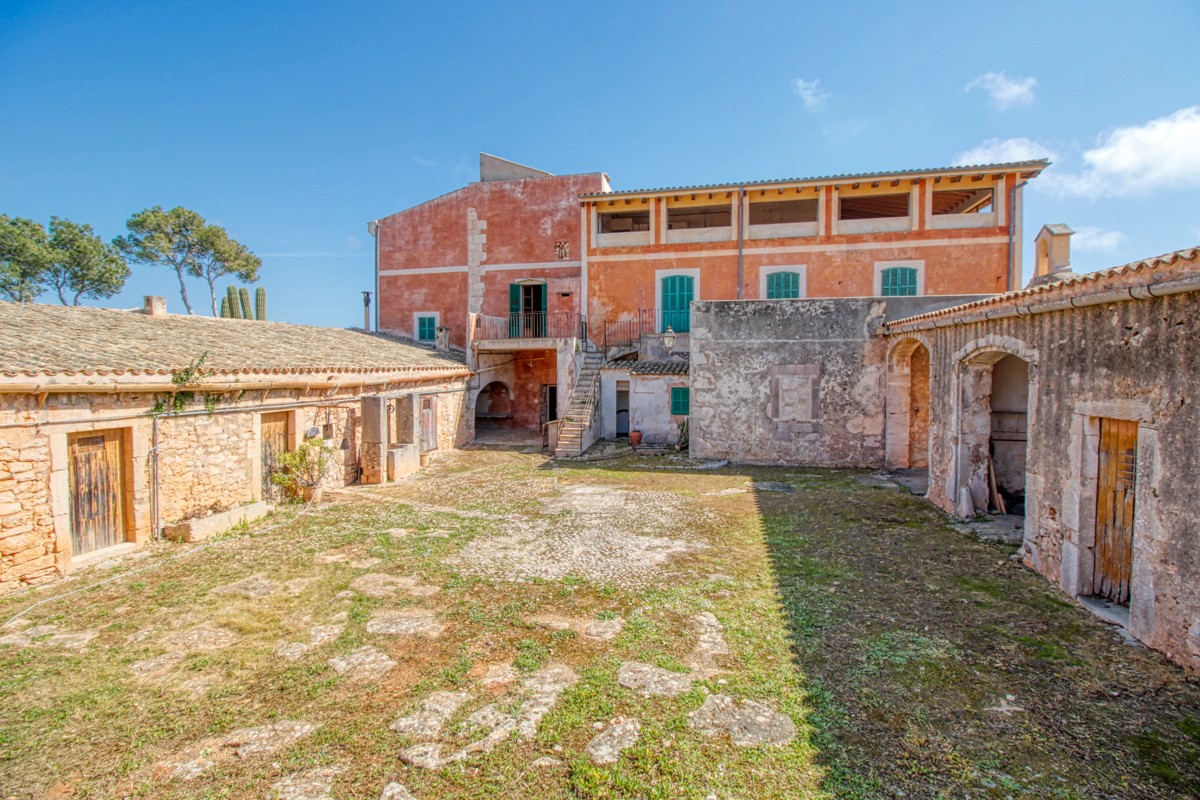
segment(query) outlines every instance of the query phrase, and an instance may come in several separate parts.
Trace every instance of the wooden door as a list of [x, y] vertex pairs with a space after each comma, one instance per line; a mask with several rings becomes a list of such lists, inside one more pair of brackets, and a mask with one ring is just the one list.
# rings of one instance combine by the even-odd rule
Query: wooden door
[[425, 396], [420, 399], [420, 447], [421, 453], [438, 450], [437, 414], [436, 398], [431, 396]]
[[68, 439], [71, 512], [72, 555], [77, 556], [122, 543], [126, 540], [124, 494], [124, 439], [122, 430], [103, 431], [71, 434]]
[[272, 477], [278, 469], [278, 459], [288, 450], [289, 432], [289, 412], [263, 413], [261, 420], [262, 452], [262, 499], [277, 500], [281, 495], [281, 487], [273, 482]]
[[1100, 422], [1100, 435], [1097, 488], [1096, 534], [1093, 593], [1119, 604], [1127, 604], [1129, 600], [1132, 559], [1137, 461], [1137, 422], [1103, 418]]

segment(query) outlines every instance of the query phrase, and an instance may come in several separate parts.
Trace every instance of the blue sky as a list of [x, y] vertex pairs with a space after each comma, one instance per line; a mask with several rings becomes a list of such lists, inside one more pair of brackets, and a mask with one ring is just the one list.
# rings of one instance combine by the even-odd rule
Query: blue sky
[[[475, 178], [480, 150], [558, 173], [607, 171], [617, 189], [923, 167], [1052, 154], [1056, 164], [1026, 191], [1026, 270], [1033, 236], [1043, 222], [1065, 222], [1077, 230], [1073, 263], [1080, 272], [1200, 244], [1200, 61], [1194, 57], [1200, 3], [1180, 2], [806, 3], [329, 3], [7, 2], [0, 7], [0, 212], [47, 221], [52, 214], [92, 224], [106, 239], [121, 234], [128, 215], [150, 205], [186, 205], [221, 225], [263, 258], [272, 319], [328, 325], [361, 325], [361, 290], [372, 288], [372, 245], [364, 223], [457, 188]], [[173, 273], [139, 265], [123, 293], [103, 305], [135, 306], [144, 294], [165, 294], [172, 311], [183, 310]]]

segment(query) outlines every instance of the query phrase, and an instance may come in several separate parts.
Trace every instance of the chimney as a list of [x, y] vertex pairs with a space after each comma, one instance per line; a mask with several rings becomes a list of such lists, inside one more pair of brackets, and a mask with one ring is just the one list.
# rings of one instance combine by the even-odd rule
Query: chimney
[[151, 317], [162, 317], [167, 316], [166, 302], [165, 297], [157, 296], [144, 296], [144, 314]]
[[1064, 224], [1045, 224], [1035, 239], [1035, 273], [1028, 285], [1034, 286], [1065, 279], [1073, 274], [1070, 265], [1070, 238], [1075, 232]]
[[448, 352], [450, 348], [450, 337], [451, 329], [447, 326], [438, 326], [436, 330], [435, 345], [435, 349], [440, 352]]

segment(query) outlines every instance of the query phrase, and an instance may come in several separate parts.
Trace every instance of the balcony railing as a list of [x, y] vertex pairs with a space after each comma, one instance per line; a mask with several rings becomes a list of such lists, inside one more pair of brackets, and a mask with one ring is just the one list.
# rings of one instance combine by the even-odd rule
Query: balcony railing
[[523, 312], [509, 314], [505, 316], [479, 316], [475, 335], [475, 339], [558, 338], [586, 338], [586, 325], [581, 315], [573, 312]]
[[643, 334], [663, 333], [669, 325], [675, 333], [687, 333], [690, 329], [690, 310], [641, 309], [623, 319], [615, 321], [605, 321], [601, 326], [603, 347], [632, 345], [637, 343]]

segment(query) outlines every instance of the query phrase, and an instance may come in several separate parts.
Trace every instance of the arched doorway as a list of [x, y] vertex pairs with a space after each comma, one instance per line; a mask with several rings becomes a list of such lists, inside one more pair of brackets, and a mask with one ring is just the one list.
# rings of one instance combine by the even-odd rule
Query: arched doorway
[[959, 432], [957, 514], [962, 517], [983, 513], [1002, 513], [1024, 517], [1026, 501], [1030, 382], [1030, 363], [1020, 356], [1000, 350], [987, 350], [973, 354], [961, 362]]
[[476, 430], [494, 430], [511, 428], [513, 420], [512, 396], [509, 387], [501, 381], [493, 381], [482, 388], [477, 397], [475, 407], [475, 420]]
[[897, 344], [889, 355], [888, 372], [887, 425], [887, 464], [892, 469], [927, 469], [929, 465], [930, 431], [930, 354], [925, 344], [918, 339], [906, 339]]

